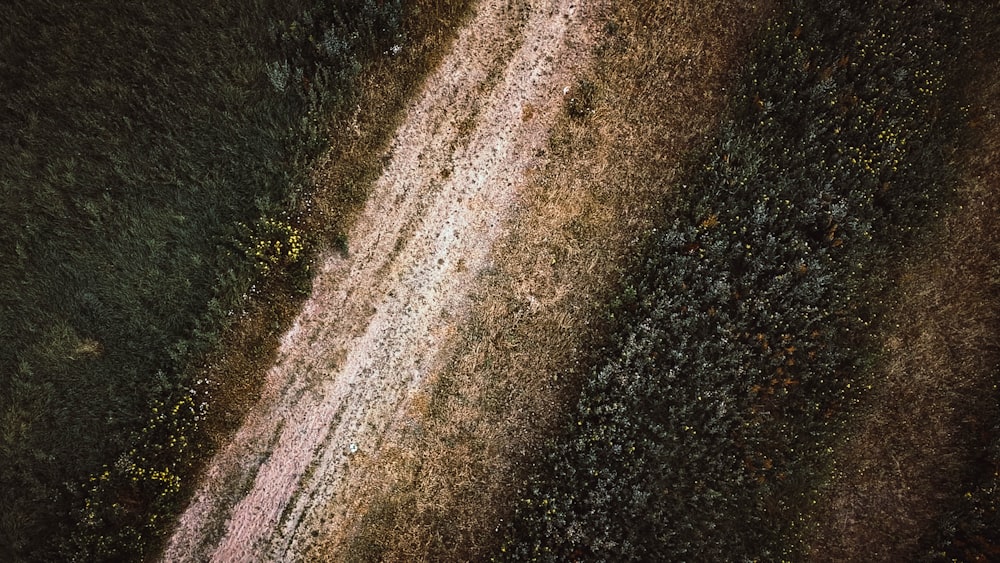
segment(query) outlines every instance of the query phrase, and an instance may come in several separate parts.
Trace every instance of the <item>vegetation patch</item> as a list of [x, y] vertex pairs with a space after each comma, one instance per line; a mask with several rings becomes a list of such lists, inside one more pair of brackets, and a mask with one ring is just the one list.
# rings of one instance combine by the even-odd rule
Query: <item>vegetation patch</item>
[[528, 482], [499, 558], [514, 560], [612, 559], [617, 560], [773, 560], [802, 557], [803, 520], [827, 471], [830, 451], [846, 417], [870, 382], [874, 340], [895, 263], [935, 228], [937, 214], [950, 199], [953, 181], [948, 162], [959, 115], [954, 76], [965, 25], [960, 4], [889, 2], [862, 9], [848, 2], [797, 4], [761, 35], [732, 104], [732, 117], [678, 189], [669, 214], [651, 234], [614, 311], [623, 326], [608, 362], [593, 370], [565, 432], [550, 446], [537, 476]]
[[813, 511], [809, 544], [813, 556], [827, 560], [940, 560], [983, 561], [996, 559], [1000, 549], [997, 430], [1000, 419], [1000, 397], [997, 393], [1000, 353], [995, 344], [1000, 318], [997, 267], [1000, 262], [1000, 239], [994, 226], [1000, 221], [997, 154], [1000, 137], [1000, 122], [992, 102], [1000, 93], [1000, 74], [996, 73], [998, 20], [996, 8], [984, 7], [974, 15], [976, 33], [969, 34], [962, 65], [968, 111], [955, 164], [959, 172], [955, 202], [949, 209], [941, 231], [904, 266], [898, 277], [898, 295], [886, 308], [879, 363], [872, 375], [872, 391], [864, 395], [834, 455], [833, 473]]

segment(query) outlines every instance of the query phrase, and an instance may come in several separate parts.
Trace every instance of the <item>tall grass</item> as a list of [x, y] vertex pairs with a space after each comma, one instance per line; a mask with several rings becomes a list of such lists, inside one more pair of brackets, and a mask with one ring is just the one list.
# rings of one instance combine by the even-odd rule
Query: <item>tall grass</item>
[[364, 63], [404, 44], [400, 2], [310, 1], [294, 2], [67, 2], [58, 1], [13, 3], [0, 8], [0, 96], [6, 109], [0, 115], [0, 196], [0, 337], [0, 559], [13, 560], [136, 558], [177, 501], [181, 484], [198, 448], [195, 430], [212, 401], [191, 376], [225, 329], [265, 287], [308, 287], [309, 242], [300, 231], [310, 190], [306, 166], [326, 143], [324, 116], [348, 107], [357, 96], [353, 83]]

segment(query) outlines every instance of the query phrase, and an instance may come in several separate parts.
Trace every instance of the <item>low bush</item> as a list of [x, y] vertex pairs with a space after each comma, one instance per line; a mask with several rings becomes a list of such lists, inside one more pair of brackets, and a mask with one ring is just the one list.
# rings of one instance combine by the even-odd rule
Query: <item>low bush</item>
[[526, 484], [500, 560], [772, 560], [801, 557], [802, 515], [814, 500], [813, 490], [826, 472], [829, 449], [866, 380], [872, 359], [871, 338], [894, 263], [934, 228], [936, 215], [948, 201], [953, 181], [947, 164], [958, 115], [951, 74], [965, 28], [959, 10], [944, 2], [915, 3], [896, 1], [861, 7], [849, 2], [792, 2], [788, 14], [761, 34], [718, 139], [677, 189], [672, 213], [648, 238], [614, 314], [625, 323], [607, 363], [593, 370], [565, 433], [550, 446], [536, 477]]

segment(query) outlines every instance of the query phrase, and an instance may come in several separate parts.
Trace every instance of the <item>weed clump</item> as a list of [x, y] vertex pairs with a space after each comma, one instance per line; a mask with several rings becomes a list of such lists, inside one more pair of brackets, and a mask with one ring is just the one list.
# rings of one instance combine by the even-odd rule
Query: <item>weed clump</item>
[[566, 88], [564, 95], [566, 106], [566, 111], [571, 118], [578, 119], [582, 119], [590, 115], [595, 111], [596, 95], [596, 86], [591, 82], [587, 80], [581, 79], [576, 85]]

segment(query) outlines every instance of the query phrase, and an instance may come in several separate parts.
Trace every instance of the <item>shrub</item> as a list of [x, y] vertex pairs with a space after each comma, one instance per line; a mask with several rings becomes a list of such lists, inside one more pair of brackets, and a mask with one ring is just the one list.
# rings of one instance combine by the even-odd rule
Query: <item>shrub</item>
[[865, 381], [885, 273], [918, 236], [933, 228], [937, 210], [949, 199], [950, 181], [946, 157], [954, 126], [948, 87], [962, 22], [949, 6], [890, 2], [862, 9], [849, 2], [802, 3], [765, 31], [750, 58], [731, 112], [715, 143], [679, 189], [673, 215], [653, 234], [640, 257], [617, 315], [629, 321], [607, 363], [596, 367], [584, 387], [568, 429], [548, 450], [537, 476], [526, 485], [500, 558], [512, 560], [774, 560], [801, 557], [797, 537], [814, 488], [825, 472], [830, 445]]

